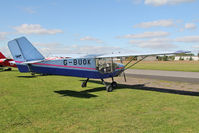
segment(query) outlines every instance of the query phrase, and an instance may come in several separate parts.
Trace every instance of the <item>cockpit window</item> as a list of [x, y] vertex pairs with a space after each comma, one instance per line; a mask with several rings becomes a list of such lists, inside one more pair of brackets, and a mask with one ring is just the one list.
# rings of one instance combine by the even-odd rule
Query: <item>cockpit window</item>
[[97, 59], [96, 60], [96, 68], [99, 72], [104, 73], [111, 73], [115, 71], [115, 69], [119, 67], [118, 64], [117, 64], [113, 62], [113, 58], [99, 58]]

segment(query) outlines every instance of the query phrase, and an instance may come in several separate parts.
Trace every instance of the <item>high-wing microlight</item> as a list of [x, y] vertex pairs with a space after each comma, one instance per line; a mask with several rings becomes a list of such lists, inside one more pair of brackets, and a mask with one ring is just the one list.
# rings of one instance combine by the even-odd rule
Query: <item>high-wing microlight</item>
[[[187, 53], [183, 51], [174, 52], [172, 53], [150, 54], [121, 54], [99, 55], [82, 55], [79, 57], [75, 56], [75, 57], [66, 58], [51, 60], [46, 60], [42, 54], [24, 37], [20, 37], [15, 39], [8, 42], [8, 46], [20, 72], [28, 72], [41, 74], [52, 75], [58, 75], [71, 76], [87, 78], [82, 84], [82, 87], [86, 87], [87, 83], [90, 78], [97, 79], [101, 79], [103, 84], [106, 86], [106, 90], [109, 92], [113, 90], [113, 88], [117, 87], [117, 83], [114, 81], [114, 77], [116, 77], [123, 73], [124, 73], [124, 71], [128, 69], [137, 63], [149, 56], [158, 55], [162, 55], [182, 53]], [[125, 66], [124, 64], [115, 62], [114, 58], [116, 58], [120, 59], [123, 57], [128, 57], [131, 56], [142, 56], [143, 58], [135, 63], [130, 65], [130, 64], [133, 60], [134, 59], [130, 60]], [[112, 83], [110, 84], [105, 83], [103, 80], [107, 78], [112, 78]]]

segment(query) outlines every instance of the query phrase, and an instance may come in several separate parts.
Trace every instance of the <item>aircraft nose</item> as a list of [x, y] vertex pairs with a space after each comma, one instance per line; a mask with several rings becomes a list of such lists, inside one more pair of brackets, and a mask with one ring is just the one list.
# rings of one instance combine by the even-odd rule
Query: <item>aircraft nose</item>
[[125, 65], [122, 64], [118, 64], [118, 69], [122, 70], [123, 69], [125, 68]]

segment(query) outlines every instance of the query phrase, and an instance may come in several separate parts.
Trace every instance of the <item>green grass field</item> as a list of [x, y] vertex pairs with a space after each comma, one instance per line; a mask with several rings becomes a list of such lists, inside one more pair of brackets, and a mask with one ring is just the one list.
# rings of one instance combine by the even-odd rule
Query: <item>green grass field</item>
[[132, 67], [134, 69], [143, 69], [154, 70], [158, 70], [175, 71], [182, 71], [195, 72], [199, 72], [199, 61], [143, 61], [139, 63]]
[[141, 86], [137, 86], [119, 85], [119, 88], [110, 93], [106, 93], [104, 86], [95, 81], [88, 82], [88, 88], [80, 88], [82, 78], [58, 76], [44, 76], [30, 77], [30, 74], [23, 74], [15, 70], [10, 72], [0, 72], [0, 133], [14, 133], [18, 132], [27, 133], [37, 132], [46, 133], [58, 132], [65, 133], [100, 133], [130, 133], [176, 133], [199, 132], [199, 94], [197, 93], [176, 92], [177, 94], [171, 92], [167, 92], [157, 88], [149, 88]]

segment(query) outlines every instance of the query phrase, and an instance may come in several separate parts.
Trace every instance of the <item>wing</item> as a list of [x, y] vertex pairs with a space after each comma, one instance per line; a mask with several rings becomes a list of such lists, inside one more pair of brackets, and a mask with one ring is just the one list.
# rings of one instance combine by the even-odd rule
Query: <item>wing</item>
[[163, 55], [169, 55], [176, 54], [185, 53], [189, 53], [192, 51], [177, 51], [175, 52], [171, 52], [157, 53], [137, 53], [133, 54], [131, 53], [119, 54], [121, 53], [115, 54], [109, 54], [97, 56], [94, 58], [102, 58], [117, 57], [122, 57], [137, 56], [148, 56]]
[[54, 58], [52, 57], [61, 58], [94, 58], [102, 55], [104, 54], [52, 54], [54, 55], [50, 55], [49, 58]]

